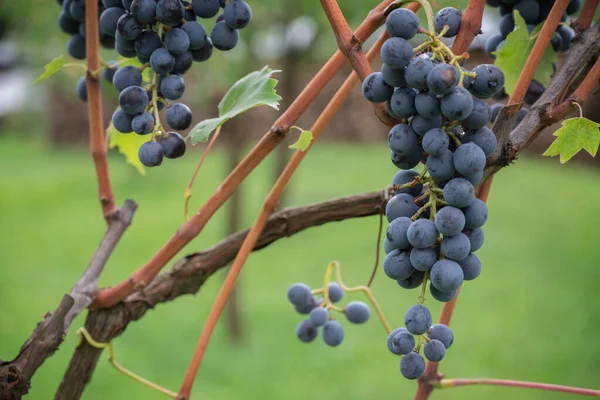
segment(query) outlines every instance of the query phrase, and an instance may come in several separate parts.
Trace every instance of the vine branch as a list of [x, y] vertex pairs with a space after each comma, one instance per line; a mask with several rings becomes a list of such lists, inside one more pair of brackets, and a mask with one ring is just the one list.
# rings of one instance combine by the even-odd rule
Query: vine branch
[[589, 389], [544, 383], [511, 380], [493, 379], [482, 378], [472, 379], [456, 378], [458, 379], [443, 379], [432, 383], [436, 388], [443, 389], [462, 386], [477, 385], [483, 385], [504, 386], [526, 388], [574, 394], [584, 395], [596, 397], [600, 397], [600, 390]]
[[579, 31], [580, 30], [588, 29], [591, 25], [594, 16], [600, 0], [585, 0], [582, 8], [578, 18], [573, 24], [573, 27]]

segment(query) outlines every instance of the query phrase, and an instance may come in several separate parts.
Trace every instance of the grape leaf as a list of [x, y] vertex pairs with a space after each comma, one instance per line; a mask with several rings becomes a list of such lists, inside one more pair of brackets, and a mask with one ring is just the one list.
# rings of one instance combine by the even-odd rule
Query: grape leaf
[[595, 156], [600, 145], [600, 124], [586, 118], [578, 117], [563, 120], [561, 128], [555, 131], [553, 135], [557, 137], [547, 150], [542, 154], [545, 156], [551, 156], [560, 155], [560, 163], [565, 163], [570, 160], [573, 156], [584, 148], [590, 155]]
[[194, 126], [189, 134], [192, 144], [200, 142], [206, 142], [211, 132], [228, 120], [252, 108], [265, 105], [277, 109], [281, 98], [276, 92], [275, 87], [278, 81], [270, 77], [279, 70], [272, 70], [266, 66], [259, 71], [256, 71], [249, 74], [235, 83], [228, 91], [218, 105], [219, 117], [203, 121]]
[[[533, 30], [531, 35], [528, 34], [526, 23], [517, 10], [514, 10], [515, 29], [507, 36], [505, 44], [499, 51], [494, 52], [496, 59], [495, 65], [499, 67], [503, 72], [505, 77], [505, 91], [510, 94], [513, 90], [536, 40], [538, 35], [537, 29]], [[549, 44], [539, 64], [534, 76], [534, 79], [544, 86], [548, 86], [553, 72], [553, 64], [556, 59], [556, 53]]]
[[289, 148], [294, 149], [298, 149], [302, 151], [306, 151], [310, 145], [313, 139], [313, 135], [310, 131], [302, 130], [297, 141], [293, 144], [289, 146]]
[[135, 167], [141, 175], [145, 175], [145, 169], [139, 160], [138, 155], [139, 149], [143, 143], [147, 142], [151, 139], [152, 135], [140, 135], [133, 133], [123, 134], [115, 129], [112, 123], [107, 128], [106, 133], [109, 140], [109, 149], [118, 148], [119, 152], [125, 156], [126, 162]]
[[37, 83], [51, 76], [57, 72], [65, 66], [65, 59], [64, 55], [60, 55], [60, 56], [55, 58], [44, 66], [45, 72], [40, 75], [33, 83]]

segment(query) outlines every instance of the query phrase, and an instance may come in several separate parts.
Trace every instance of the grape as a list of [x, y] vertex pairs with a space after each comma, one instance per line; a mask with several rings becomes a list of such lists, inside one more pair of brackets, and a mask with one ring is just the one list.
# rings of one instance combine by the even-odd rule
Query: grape
[[460, 11], [453, 7], [445, 7], [438, 12], [435, 17], [435, 27], [437, 32], [440, 33], [446, 24], [449, 28], [448, 30], [443, 36], [448, 38], [456, 36], [459, 30], [462, 15]]
[[149, 113], [145, 112], [134, 116], [132, 123], [132, 127], [133, 131], [141, 135], [150, 134], [154, 129], [155, 122], [153, 117]]
[[498, 103], [494, 103], [490, 108], [491, 112], [490, 119], [491, 122], [494, 122], [503, 106], [503, 105]]
[[168, 125], [177, 130], [183, 130], [187, 129], [190, 125], [192, 120], [192, 113], [190, 109], [185, 104], [177, 103], [168, 108], [165, 114], [165, 118]]
[[313, 298], [310, 303], [302, 305], [294, 305], [294, 307], [295, 311], [302, 315], [307, 315], [316, 307], [317, 301]]
[[435, 324], [431, 326], [430, 330], [427, 334], [430, 339], [434, 339], [440, 341], [446, 349], [450, 348], [453, 343], [454, 337], [452, 332], [450, 328], [443, 324]]
[[435, 128], [428, 131], [423, 137], [422, 144], [423, 150], [432, 156], [439, 157], [444, 151], [448, 149], [450, 141], [448, 135], [443, 130]]
[[184, 17], [185, 11], [183, 4], [180, 0], [159, 0], [156, 6], [156, 19], [160, 22], [166, 25], [170, 26], [174, 26], [180, 23]]
[[406, 329], [411, 333], [415, 335], [420, 335], [426, 333], [431, 325], [432, 319], [430, 311], [425, 306], [421, 304], [417, 304], [410, 307], [405, 314], [404, 321]]
[[328, 286], [328, 292], [329, 298], [331, 302], [335, 303], [339, 301], [343, 298], [344, 293], [342, 289], [340, 287], [338, 283], [334, 282], [330, 282]]
[[415, 271], [410, 262], [410, 256], [408, 251], [403, 251], [395, 249], [387, 254], [384, 260], [383, 266], [385, 274], [392, 279], [397, 280], [403, 280], [409, 278]]
[[392, 248], [402, 250], [406, 250], [410, 248], [410, 244], [407, 237], [407, 233], [410, 226], [413, 223], [411, 219], [406, 217], [401, 217], [393, 220], [388, 227], [386, 233], [386, 237], [389, 243]]
[[211, 39], [214, 46], [218, 49], [222, 51], [227, 51], [233, 49], [237, 44], [239, 40], [239, 32], [236, 30], [229, 27], [226, 23], [222, 21], [215, 24], [211, 32]]
[[422, 152], [420, 148], [416, 151], [406, 156], [400, 155], [392, 151], [391, 154], [391, 159], [395, 166], [401, 169], [408, 169], [413, 168], [420, 163], [422, 156]]
[[295, 283], [289, 287], [287, 293], [287, 297], [290, 302], [294, 305], [300, 306], [310, 304], [312, 299], [312, 296], [310, 287], [303, 283]]
[[323, 327], [323, 336], [324, 342], [328, 345], [333, 347], [337, 346], [342, 343], [344, 335], [343, 328], [341, 324], [338, 321], [332, 320], [326, 323]]
[[175, 63], [175, 59], [167, 49], [163, 48], [157, 48], [152, 54], [150, 58], [150, 66], [155, 73], [163, 75], [170, 73], [174, 67]]
[[463, 120], [469, 116], [473, 109], [473, 100], [471, 95], [465, 88], [459, 87], [454, 87], [450, 92], [442, 97], [441, 102], [441, 108], [443, 115], [447, 117], [450, 120]]
[[520, 109], [516, 117], [513, 125], [513, 129], [519, 124], [528, 113], [528, 109], [524, 107]]
[[85, 38], [79, 34], [75, 34], [70, 37], [67, 43], [67, 51], [70, 56], [76, 59], [80, 60], [84, 60], [86, 57], [86, 49]]
[[203, 47], [199, 49], [195, 49], [191, 50], [192, 56], [193, 56], [193, 60], [197, 62], [202, 62], [208, 60], [211, 56], [213, 52], [214, 47], [210, 38], [207, 38], [207, 44]]
[[441, 302], [446, 302], [450, 301], [456, 296], [457, 292], [457, 291], [448, 292], [444, 292], [440, 291], [432, 285], [430, 285], [430, 292], [433, 298]]
[[[457, 290], [461, 285], [463, 281], [463, 272], [459, 264], [451, 260], [443, 259], [445, 260], [440, 260], [435, 263], [430, 271], [430, 276], [431, 284], [437, 289], [443, 292], [452, 292]], [[444, 237], [445, 240], [448, 237]]]
[[386, 255], [390, 253], [394, 249], [389, 242], [390, 241], [386, 238], [388, 237], [384, 237], [383, 245], [384, 251], [386, 254]]
[[489, 37], [488, 38], [485, 43], [484, 48], [487, 55], [494, 59], [496, 58], [496, 54], [493, 54], [496, 50], [498, 46], [504, 39], [504, 38], [500, 32]]
[[399, 116], [395, 115], [392, 109], [391, 110], [391, 105], [390, 100], [388, 100], [385, 102], [386, 106], [386, 110], [389, 115], [395, 119], [401, 119]]
[[407, 155], [413, 153], [418, 150], [417, 136], [411, 127], [405, 124], [398, 124], [391, 128], [388, 137], [388, 143], [391, 150], [401, 155]]
[[82, 101], [87, 102], [87, 94], [86, 77], [84, 76], [77, 81], [76, 86], [76, 93], [77, 95]]
[[102, 3], [105, 8], [116, 7], [123, 8], [122, 1], [120, 0], [102, 0]]
[[122, 133], [128, 133], [132, 132], [132, 124], [133, 116], [126, 114], [121, 108], [117, 108], [117, 110], [113, 113], [111, 121], [116, 130]]
[[146, 58], [150, 58], [153, 52], [158, 49], [162, 47], [161, 41], [158, 35], [150, 30], [146, 30], [140, 34], [134, 43], [135, 50], [138, 55]]
[[429, 119], [417, 114], [411, 119], [410, 124], [416, 134], [420, 136], [424, 136], [426, 132], [432, 129], [440, 128], [442, 124], [442, 117], [439, 115]]
[[425, 357], [430, 361], [435, 362], [439, 362], [444, 358], [446, 351], [444, 344], [440, 340], [433, 339], [426, 343], [423, 349]]
[[[196, 22], [197, 18], [196, 14], [194, 13], [192, 4], [188, 1], [183, 0], [183, 3], [185, 12], [184, 13], [184, 19], [189, 22], [190, 21]], [[190, 9], [187, 8], [189, 7]]]
[[453, 153], [449, 150], [444, 150], [440, 156], [434, 156], [430, 155], [427, 159], [426, 166], [427, 164], [427, 169], [433, 179], [442, 180], [449, 179], [454, 174], [455, 170], [453, 163]]
[[471, 247], [471, 252], [474, 252], [481, 248], [484, 242], [485, 237], [484, 232], [482, 228], [470, 229], [467, 228], [462, 231], [469, 239]]
[[434, 223], [439, 233], [450, 236], [459, 234], [465, 226], [465, 216], [461, 210], [457, 208], [450, 206], [446, 206], [437, 212], [434, 219]]
[[[392, 181], [392, 186], [397, 185], [401, 185], [412, 182], [419, 174], [413, 170], [403, 170], [397, 172], [394, 177]], [[403, 193], [407, 193], [413, 196], [417, 196], [421, 193], [423, 185], [421, 183], [417, 183], [414, 187], [403, 188], [395, 192], [396, 194]]]
[[401, 355], [393, 345], [393, 340], [396, 335], [402, 332], [406, 332], [406, 329], [402, 327], [394, 329], [388, 336], [387, 341], [387, 347], [390, 352], [397, 355]]
[[383, 62], [391, 68], [398, 69], [405, 68], [411, 60], [413, 56], [413, 48], [407, 40], [399, 37], [392, 37], [384, 43], [380, 51]]
[[156, 0], [134, 0], [131, 4], [130, 9], [132, 16], [139, 22], [143, 24], [154, 24], [156, 17]]
[[413, 380], [419, 378], [424, 373], [425, 369], [425, 362], [421, 355], [415, 352], [410, 352], [409, 354], [405, 355], [401, 358], [400, 367], [401, 374], [407, 379]]
[[514, 17], [512, 13], [513, 12], [511, 12], [502, 16], [499, 26], [500, 32], [505, 39], [507, 35], [513, 31], [515, 26], [514, 21]]
[[551, 39], [550, 43], [555, 51], [558, 51], [562, 46], [562, 38], [559, 33], [555, 32], [554, 33]]
[[117, 32], [115, 36], [115, 47], [118, 53], [123, 56], [129, 58], [137, 56], [135, 49], [135, 42], [125, 39]]
[[424, 272], [420, 271], [415, 271], [411, 276], [406, 279], [402, 279], [396, 280], [397, 284], [401, 287], [405, 289], [413, 289], [418, 287], [422, 284], [424, 277]]
[[148, 97], [144, 89], [139, 86], [131, 86], [124, 89], [119, 95], [119, 104], [123, 111], [130, 115], [134, 115], [139, 114], [145, 111], [148, 104]]
[[230, 0], [226, 6], [225, 6], [223, 14], [225, 23], [232, 29], [242, 29], [246, 27], [250, 22], [252, 18], [252, 12], [250, 7], [245, 1], [241, 0]]
[[434, 64], [429, 58], [425, 57], [418, 57], [413, 59], [412, 59], [406, 68], [405, 72], [405, 76], [407, 84], [412, 87], [421, 90], [427, 90], [427, 78], [430, 71], [434, 68]]
[[114, 60], [108, 61], [108, 65], [103, 71], [103, 76], [106, 81], [112, 84], [114, 76], [119, 67], [118, 66]]
[[449, 64], [439, 64], [432, 68], [427, 77], [427, 86], [430, 92], [437, 95], [442, 95], [450, 92], [458, 83], [459, 74], [456, 68]]
[[175, 56], [175, 64], [171, 73], [174, 74], [178, 74], [182, 75], [190, 68], [193, 62], [193, 57], [191, 51], [185, 51], [187, 52]]
[[162, 163], [163, 157], [162, 149], [159, 143], [152, 141], [148, 141], [150, 142], [143, 143], [139, 149], [138, 154], [139, 159], [141, 163], [145, 166], [150, 167], [158, 166]]
[[424, 272], [430, 270], [438, 258], [436, 251], [432, 247], [421, 249], [413, 248], [410, 253], [410, 262], [415, 269], [419, 272]]
[[125, 10], [130, 11], [133, 0], [122, 0], [122, 6]]
[[[381, 71], [381, 74], [385, 83], [392, 87], [406, 87], [407, 85], [404, 73], [404, 69], [393, 69], [383, 63]], [[389, 99], [391, 95], [387, 97]]]
[[458, 262], [463, 271], [464, 276], [464, 280], [473, 280], [479, 276], [481, 272], [482, 267], [481, 262], [476, 254], [470, 253], [466, 258]]
[[477, 76], [473, 79], [469, 90], [477, 97], [486, 99], [501, 91], [504, 87], [504, 75], [500, 69], [497, 66], [489, 64], [480, 64], [473, 69]]
[[541, 96], [544, 93], [545, 89], [538, 81], [534, 80], [533, 79], [530, 83], [524, 98], [524, 101], [530, 105], [536, 102]]
[[78, 33], [80, 24], [78, 21], [76, 21], [70, 17], [64, 12], [61, 12], [58, 19], [58, 23], [61, 30], [67, 34], [72, 35]]
[[195, 50], [203, 48], [207, 43], [207, 34], [205, 28], [199, 23], [195, 21], [188, 21], [183, 25], [181, 29], [188, 35], [189, 41], [189, 49]]
[[387, 16], [386, 23], [386, 28], [391, 37], [400, 37], [408, 40], [415, 36], [419, 27], [419, 19], [417, 15], [409, 9], [400, 8], [393, 11]]
[[475, 197], [475, 191], [473, 185], [465, 179], [461, 178], [456, 178], [451, 180], [444, 186], [443, 193], [444, 200], [448, 202], [449, 205], [458, 208], [462, 208], [468, 206], [472, 202]]
[[407, 231], [407, 237], [410, 244], [416, 248], [420, 249], [424, 249], [432, 246], [435, 242], [438, 236], [438, 233], [433, 222], [427, 219], [418, 219], [411, 224]]
[[77, 21], [81, 22], [85, 22], [85, 0], [72, 0], [69, 6], [69, 13], [71, 17], [72, 18]]
[[490, 119], [490, 106], [484, 100], [474, 99], [473, 102], [473, 107], [472, 111], [468, 117], [462, 120], [462, 124], [467, 128], [472, 129], [478, 129], [484, 127]]
[[399, 88], [393, 91], [390, 101], [391, 108], [394, 114], [402, 118], [407, 118], [413, 116], [416, 112], [414, 104], [416, 93], [413, 88]]
[[165, 98], [171, 100], [176, 100], [182, 97], [185, 89], [185, 85], [184, 81], [182, 77], [178, 75], [170, 75], [164, 78], [163, 78], [160, 84], [160, 91]]
[[359, 301], [350, 301], [345, 308], [345, 313], [347, 318], [349, 322], [357, 324], [361, 324], [366, 322], [370, 316], [370, 310], [367, 304], [363, 302]]
[[576, 14], [579, 9], [581, 5], [581, 0], [571, 0], [568, 5], [566, 11], [567, 14]]
[[408, 194], [404, 193], [400, 193], [392, 197], [388, 202], [386, 206], [386, 216], [389, 222], [391, 222], [397, 218], [402, 217], [411, 217], [417, 212], [419, 207], [414, 203], [414, 197]]
[[477, 185], [481, 180], [483, 178], [484, 172], [485, 171], [481, 170], [475, 174], [467, 176], [462, 175], [458, 174], [459, 177], [462, 177], [467, 180], [473, 185]]
[[518, 11], [527, 24], [536, 24], [540, 13], [540, 8], [538, 0], [520, 0], [514, 5], [514, 9]]
[[178, 158], [184, 155], [186, 150], [185, 140], [179, 133], [175, 132], [167, 132], [167, 136], [159, 140], [163, 150], [163, 153], [167, 158], [172, 159]]
[[297, 326], [296, 331], [296, 335], [301, 341], [306, 343], [311, 342], [318, 336], [318, 329], [312, 325], [312, 323], [308, 320], [302, 320]]
[[392, 345], [395, 351], [394, 354], [404, 355], [412, 352], [415, 347], [415, 340], [414, 336], [410, 333], [405, 330], [397, 333], [392, 339]]
[[[465, 259], [470, 252], [470, 242], [467, 236], [462, 233], [458, 233], [457, 235], [451, 236], [444, 236], [441, 243], [441, 251], [447, 259], [455, 261], [459, 261]], [[444, 290], [442, 287], [436, 285], [437, 289]], [[445, 291], [450, 291], [455, 289], [445, 290]]]
[[364, 97], [371, 102], [380, 103], [390, 99], [394, 91], [393, 87], [389, 86], [384, 80], [382, 73], [378, 72], [374, 72], [366, 77], [362, 84], [362, 89]]
[[128, 40], [135, 40], [142, 32], [143, 27], [132, 15], [128, 14], [123, 14], [119, 19], [117, 23], [117, 30], [120, 35], [124, 38]]
[[309, 314], [309, 320], [314, 327], [319, 327], [324, 325], [329, 319], [329, 315], [328, 311], [324, 308], [320, 307], [315, 307]]
[[486, 127], [484, 127], [474, 130], [473, 129], [466, 132], [466, 134], [462, 138], [463, 143], [473, 143], [480, 147], [483, 152], [485, 157], [489, 157], [495, 151], [497, 143], [496, 137], [492, 130], [491, 130]]
[[465, 218], [465, 227], [470, 229], [474, 229], [479, 228], [483, 226], [487, 220], [488, 216], [488, 212], [487, 207], [483, 201], [479, 199], [475, 199], [470, 205], [463, 209], [464, 214]]
[[187, 33], [182, 29], [178, 28], [174, 28], [169, 30], [165, 36], [165, 47], [171, 54], [176, 55], [181, 54], [185, 52], [189, 49], [190, 45], [190, 39]]
[[142, 76], [137, 67], [131, 66], [123, 66], [118, 69], [114, 75], [113, 80], [113, 85], [118, 91], [122, 91], [127, 88], [133, 86], [140, 86], [142, 83]]
[[463, 175], [470, 176], [475, 175], [485, 167], [486, 159], [485, 153], [483, 151], [476, 143], [466, 143], [461, 145], [455, 150], [453, 160], [455, 170]]
[[219, 12], [220, 8], [219, 0], [192, 0], [193, 10], [195, 14], [199, 17], [204, 18], [210, 18], [215, 16]]
[[556, 31], [560, 36], [561, 38], [561, 47], [560, 45], [559, 51], [567, 51], [570, 47], [572, 41], [575, 35], [575, 34], [574, 30], [569, 27], [565, 25], [559, 25]]
[[423, 116], [422, 117], [431, 119], [441, 115], [441, 110], [440, 99], [432, 93], [426, 92], [419, 92], [415, 98], [415, 107], [419, 115]]

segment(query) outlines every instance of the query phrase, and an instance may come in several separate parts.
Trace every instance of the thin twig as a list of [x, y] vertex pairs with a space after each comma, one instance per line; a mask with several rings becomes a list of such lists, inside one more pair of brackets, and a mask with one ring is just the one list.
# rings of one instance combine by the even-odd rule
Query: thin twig
[[381, 249], [381, 236], [383, 228], [383, 219], [385, 211], [385, 205], [387, 202], [386, 196], [384, 194], [382, 201], [381, 210], [379, 216], [379, 223], [376, 244], [375, 262], [369, 279], [366, 285], [368, 288], [372, 285], [378, 269]]
[[443, 379], [437, 382], [433, 382], [436, 388], [443, 389], [461, 386], [476, 385], [483, 385], [504, 386], [526, 388], [543, 390], [548, 391], [560, 392], [590, 396], [596, 397], [600, 397], [600, 390], [590, 389], [543, 383], [522, 381], [497, 379], [489, 379], [485, 378], [479, 379], [465, 379], [460, 378], [456, 379]]
[[574, 20], [573, 27], [578, 30], [582, 30], [587, 29], [591, 26], [597, 7], [598, 9], [599, 0], [585, 0], [579, 16], [575, 22]]
[[476, 36], [480, 33], [485, 3], [485, 0], [470, 0], [460, 21], [460, 29], [452, 45], [452, 50], [454, 54], [461, 54], [465, 52]]

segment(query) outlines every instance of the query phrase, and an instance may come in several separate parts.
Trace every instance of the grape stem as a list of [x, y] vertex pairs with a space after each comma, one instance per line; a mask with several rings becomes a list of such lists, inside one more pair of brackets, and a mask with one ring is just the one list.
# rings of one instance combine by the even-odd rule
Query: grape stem
[[461, 386], [474, 385], [484, 385], [505, 386], [526, 388], [568, 393], [584, 395], [596, 397], [600, 397], [600, 390], [582, 388], [559, 385], [532, 382], [498, 379], [482, 379], [447, 379], [435, 380], [428, 382], [437, 389], [443, 389]]
[[160, 121], [159, 112], [157, 104], [158, 93], [157, 88], [158, 74], [154, 72], [152, 82], [152, 103], [155, 119], [155, 127], [153, 133], [152, 141], [155, 139], [155, 134], [160, 133], [162, 134], [162, 127]]

